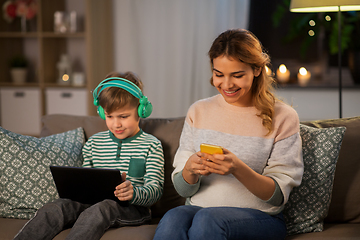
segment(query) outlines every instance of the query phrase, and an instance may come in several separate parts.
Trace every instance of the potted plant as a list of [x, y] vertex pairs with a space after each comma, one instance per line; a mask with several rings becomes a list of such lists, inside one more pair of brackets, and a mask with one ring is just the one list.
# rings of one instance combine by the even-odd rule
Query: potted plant
[[19, 55], [14, 57], [10, 60], [10, 71], [12, 79], [15, 84], [22, 84], [26, 82], [27, 73], [28, 61], [23, 55]]

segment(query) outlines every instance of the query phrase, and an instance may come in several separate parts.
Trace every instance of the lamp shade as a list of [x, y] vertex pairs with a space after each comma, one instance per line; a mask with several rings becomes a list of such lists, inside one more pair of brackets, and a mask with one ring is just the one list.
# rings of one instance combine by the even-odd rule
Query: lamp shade
[[360, 0], [291, 0], [290, 9], [291, 12], [338, 12], [340, 6], [340, 11], [356, 11], [360, 10]]

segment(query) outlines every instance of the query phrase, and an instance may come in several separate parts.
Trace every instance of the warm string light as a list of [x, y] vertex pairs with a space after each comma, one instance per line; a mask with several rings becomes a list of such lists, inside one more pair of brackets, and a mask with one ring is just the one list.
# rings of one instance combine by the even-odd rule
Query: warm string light
[[67, 81], [69, 80], [69, 75], [68, 74], [64, 74], [62, 77], [62, 80], [66, 82]]
[[[315, 31], [311, 29], [311, 30], [308, 31], [308, 35], [312, 37], [315, 36]], [[309, 24], [311, 27], [315, 27], [316, 23], [314, 20], [310, 20], [309, 23]], [[331, 21], [331, 17], [328, 15], [326, 15], [325, 18], [326, 21]]]

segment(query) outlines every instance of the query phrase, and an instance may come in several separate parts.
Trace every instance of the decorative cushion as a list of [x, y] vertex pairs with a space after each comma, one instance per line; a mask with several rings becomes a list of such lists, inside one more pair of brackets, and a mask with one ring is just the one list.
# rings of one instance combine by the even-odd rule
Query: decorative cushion
[[328, 216], [324, 219], [324, 223], [360, 223], [360, 196], [359, 192], [360, 186], [360, 151], [358, 150], [360, 145], [360, 116], [355, 117], [336, 119], [318, 120], [306, 122], [301, 122], [305, 125], [318, 128], [338, 127], [342, 126], [346, 127], [346, 132], [343, 139], [336, 167], [331, 202], [329, 209]]
[[302, 140], [302, 145], [304, 165], [304, 172], [301, 185], [293, 189], [283, 212], [287, 227], [287, 231], [288, 235], [310, 232], [318, 232], [323, 230], [323, 221], [328, 212], [331, 198], [335, 169], [342, 141], [346, 128], [344, 127], [318, 128], [311, 127], [300, 124], [300, 133]]
[[58, 198], [57, 192], [49, 167], [50, 165], [65, 166], [82, 166], [82, 148], [85, 141], [84, 130], [80, 128], [66, 132], [41, 138], [29, 136], [24, 136], [4, 129], [0, 127], [0, 217], [30, 219], [38, 209], [46, 203], [54, 200]]

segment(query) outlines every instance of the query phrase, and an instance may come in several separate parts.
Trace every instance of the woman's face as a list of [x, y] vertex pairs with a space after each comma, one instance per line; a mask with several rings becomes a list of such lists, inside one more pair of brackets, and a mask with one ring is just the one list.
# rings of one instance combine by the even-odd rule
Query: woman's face
[[227, 56], [221, 56], [213, 59], [213, 83], [214, 85], [223, 97], [227, 103], [237, 106], [246, 107], [253, 105], [251, 89], [254, 77], [259, 76], [261, 69], [257, 69], [254, 71], [249, 64], [243, 63]]

